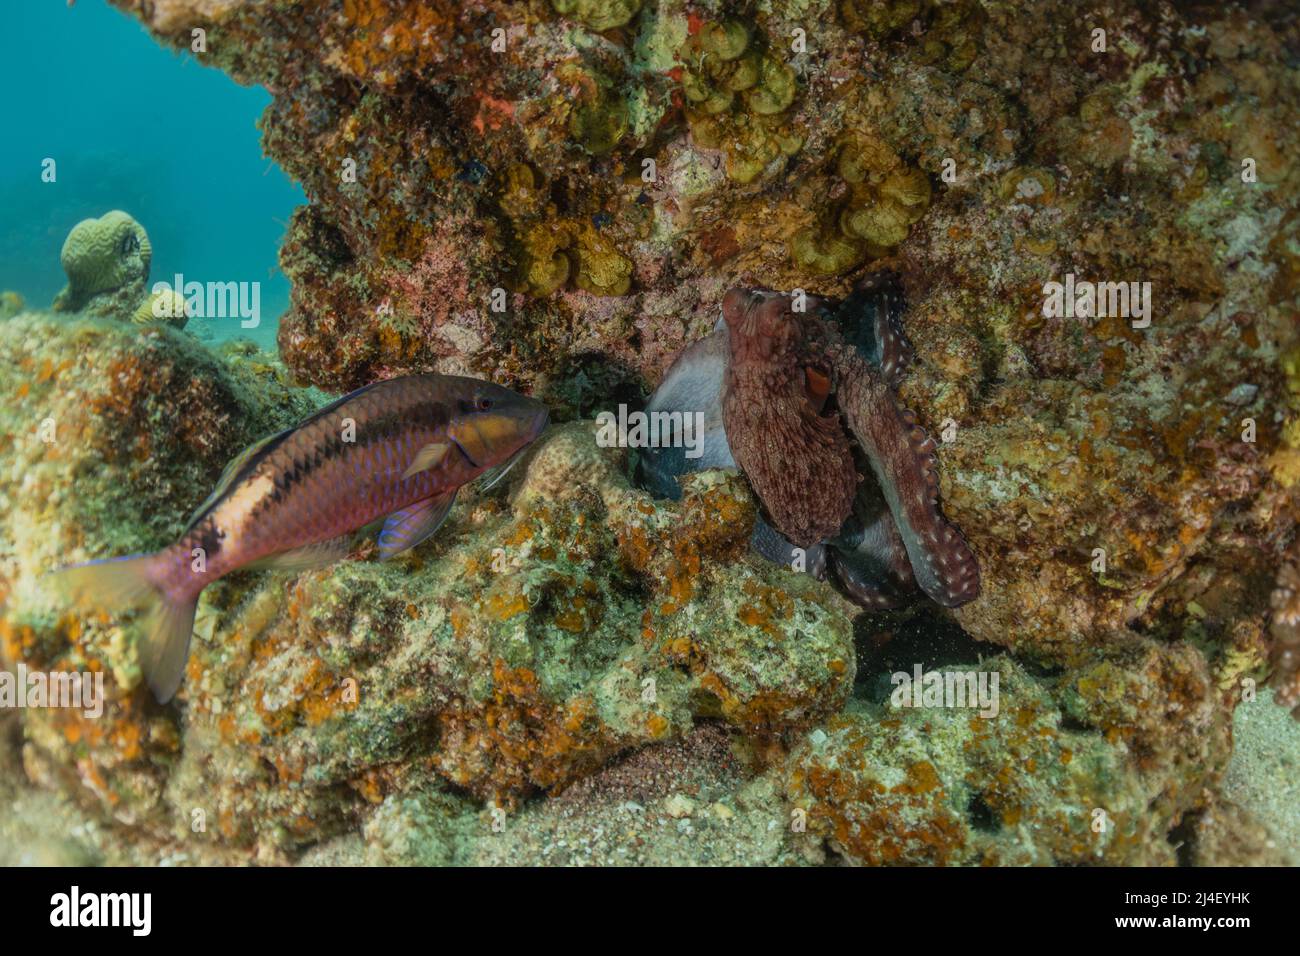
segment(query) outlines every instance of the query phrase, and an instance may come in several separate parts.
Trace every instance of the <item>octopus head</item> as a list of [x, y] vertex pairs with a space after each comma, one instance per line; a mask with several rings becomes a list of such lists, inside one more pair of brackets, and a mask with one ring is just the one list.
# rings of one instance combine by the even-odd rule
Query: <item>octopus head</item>
[[748, 479], [774, 528], [799, 547], [808, 547], [837, 533], [850, 511], [859, 479], [841, 419], [828, 406], [831, 388], [822, 301], [818, 297], [734, 288], [724, 298], [722, 309], [727, 326], [729, 355], [723, 390], [723, 425], [735, 460]]
[[725, 295], [722, 306], [722, 313], [732, 341], [757, 350], [756, 357], [767, 358], [793, 349], [797, 344], [798, 329], [790, 305], [790, 297], [769, 291], [734, 288]]

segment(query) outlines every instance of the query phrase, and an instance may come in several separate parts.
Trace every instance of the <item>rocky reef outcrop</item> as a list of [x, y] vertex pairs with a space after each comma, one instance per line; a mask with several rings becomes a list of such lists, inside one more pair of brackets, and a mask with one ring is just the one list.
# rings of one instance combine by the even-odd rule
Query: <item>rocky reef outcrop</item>
[[[1011, 656], [988, 657], [953, 628], [940, 635], [926, 612], [886, 616], [901, 643], [866, 639], [855, 608], [829, 585], [748, 553], [755, 503], [738, 474], [709, 470], [687, 477], [681, 501], [658, 500], [630, 484], [626, 450], [602, 447], [589, 420], [551, 427], [507, 489], [464, 499], [441, 532], [403, 561], [377, 562], [370, 546], [321, 572], [236, 574], [204, 592], [187, 680], [176, 702], [159, 707], [140, 681], [130, 622], [107, 609], [86, 619], [53, 601], [41, 573], [69, 561], [150, 549], [172, 538], [240, 442], [302, 415], [322, 397], [284, 384], [268, 360], [231, 347], [216, 355], [179, 331], [102, 319], [27, 312], [0, 326], [8, 441], [0, 450], [4, 523], [0, 531], [0, 662], [9, 670], [102, 672], [107, 690], [102, 714], [39, 707], [8, 714], [6, 736], [27, 780], [58, 795], [57, 818], [95, 821], [84, 840], [42, 842], [50, 820], [28, 802], [0, 837], [7, 858], [63, 860], [431, 863], [531, 859], [537, 862], [943, 863], [1174, 862], [1168, 834], [1202, 812], [1229, 755], [1232, 689], [1220, 688], [1208, 656], [1189, 644], [1134, 637], [1075, 668], [1029, 670]], [[887, 683], [913, 659], [1000, 675], [995, 713], [895, 706]], [[635, 833], [587, 841], [584, 858], [551, 842], [566, 833]]]
[[[297, 398], [263, 404], [226, 365], [167, 329], [103, 328], [29, 313], [0, 324], [3, 393], [21, 398], [0, 454], [5, 660], [103, 668], [114, 677], [109, 719], [86, 724], [60, 711], [22, 716], [24, 768], [132, 838], [120, 852], [155, 858], [405, 862], [546, 857], [547, 838], [581, 819], [678, 840], [676, 852], [705, 860], [728, 831], [746, 862], [1209, 862], [1250, 856], [1225, 833], [1219, 782], [1231, 755], [1233, 709], [1276, 706], [1255, 691], [1272, 666], [1280, 702], [1296, 704], [1295, 537], [1300, 456], [1296, 23], [1283, 5], [841, 2], [451, 2], [114, 0], [165, 44], [184, 49], [205, 30], [204, 61], [274, 95], [263, 121], [265, 150], [306, 189], [280, 253], [294, 299], [280, 330], [281, 358], [296, 379], [335, 392], [412, 370], [485, 375], [548, 400], [558, 422], [507, 494], [462, 503], [437, 539], [393, 567], [362, 560], [289, 579], [247, 574], [206, 596], [188, 689], [177, 707], [157, 709], [139, 690], [124, 626], [59, 616], [34, 580], [54, 562], [152, 547], [175, 531], [236, 447], [279, 424], [302, 398], [274, 375], [248, 379]], [[958, 610], [859, 616], [825, 585], [745, 555], [754, 500], [735, 474], [700, 473], [680, 503], [659, 501], [629, 485], [621, 452], [597, 446], [586, 418], [647, 394], [680, 349], [709, 332], [726, 289], [739, 285], [843, 296], [868, 268], [900, 274], [916, 358], [900, 397], [939, 444], [941, 500], [981, 563], [981, 597]], [[885, 680], [919, 661], [1001, 674], [1000, 716], [890, 705]], [[53, 450], [26, 440], [53, 402], [81, 439]], [[94, 344], [95, 375], [78, 373], [76, 337]]]
[[[1260, 658], [1274, 568], [1294, 517], [1295, 399], [1285, 367], [1296, 346], [1296, 73], [1286, 55], [1297, 29], [1281, 5], [1172, 7], [1039, 2], [1024, 10], [973, 3], [412, 3], [340, 0], [301, 14], [271, 0], [220, 5], [119, 0], [165, 43], [188, 46], [193, 28], [207, 31], [205, 61], [275, 95], [263, 121], [265, 150], [303, 184], [311, 203], [295, 215], [281, 255], [295, 295], [279, 337], [285, 362], [303, 379], [336, 390], [408, 370], [468, 371], [532, 389], [570, 416], [649, 391], [679, 348], [709, 331], [726, 288], [743, 285], [843, 295], [862, 269], [887, 265], [902, 274], [918, 360], [901, 397], [942, 445], [942, 501], [986, 567], [985, 595], [958, 615], [973, 637], [1065, 662], [1132, 631], [1178, 636], [1205, 629]], [[1047, 284], [1135, 283], [1132, 309], [1046, 315]]]

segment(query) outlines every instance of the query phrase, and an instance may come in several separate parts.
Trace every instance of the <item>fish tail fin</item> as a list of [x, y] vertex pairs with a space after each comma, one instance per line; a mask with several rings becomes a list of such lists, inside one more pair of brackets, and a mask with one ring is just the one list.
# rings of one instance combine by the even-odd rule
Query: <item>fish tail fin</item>
[[198, 596], [174, 597], [157, 583], [154, 572], [159, 555], [142, 554], [91, 562], [59, 569], [52, 576], [53, 585], [69, 599], [81, 605], [116, 610], [136, 608], [144, 612], [142, 634], [137, 644], [137, 655], [144, 676], [159, 703], [165, 703], [174, 696], [181, 682], [187, 660]]

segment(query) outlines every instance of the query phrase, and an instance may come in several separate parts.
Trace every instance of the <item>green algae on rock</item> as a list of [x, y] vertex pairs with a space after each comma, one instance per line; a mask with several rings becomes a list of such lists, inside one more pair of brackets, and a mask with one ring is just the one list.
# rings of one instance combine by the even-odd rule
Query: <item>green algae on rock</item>
[[[1189, 664], [1200, 676], [1200, 693], [1186, 716], [1202, 723], [1198, 735], [1183, 734], [1154, 717], [1163, 727], [1139, 749], [1116, 744], [1100, 721], [1080, 724], [1067, 708], [1068, 689], [1040, 684], [1007, 656], [982, 660], [977, 670], [999, 676], [998, 713], [989, 719], [968, 708], [914, 707], [856, 702], [794, 751], [785, 782], [790, 801], [805, 814], [808, 834], [824, 839], [854, 864], [957, 864], [1010, 865], [1095, 864], [1166, 865], [1174, 862], [1174, 850], [1162, 837], [1184, 814], [1196, 808], [1200, 786], [1214, 777], [1210, 769], [1228, 750], [1227, 718], [1210, 695], [1203, 662]], [[1160, 702], [1169, 689], [1153, 685], [1151, 697], [1127, 696], [1125, 700]]]

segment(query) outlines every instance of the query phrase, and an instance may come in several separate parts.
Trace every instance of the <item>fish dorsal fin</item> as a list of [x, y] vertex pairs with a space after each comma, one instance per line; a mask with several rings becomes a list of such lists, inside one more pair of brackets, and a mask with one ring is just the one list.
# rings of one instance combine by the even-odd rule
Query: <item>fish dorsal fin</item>
[[187, 532], [192, 529], [205, 512], [226, 492], [242, 468], [260, 451], [274, 441], [287, 435], [295, 429], [289, 428], [256, 441], [237, 454], [225, 467], [216, 486], [209, 496], [202, 502], [191, 516], [185, 530]]
[[386, 560], [418, 545], [434, 534], [445, 520], [455, 500], [457, 488], [443, 494], [427, 498], [389, 515], [379, 536], [378, 543], [381, 559]]
[[417, 453], [411, 464], [402, 475], [403, 481], [420, 472], [434, 468], [442, 461], [448, 451], [449, 445], [444, 442], [435, 442], [423, 446]]
[[310, 544], [260, 559], [245, 566], [247, 569], [301, 571], [324, 567], [334, 563], [346, 556], [351, 549], [354, 533], [350, 532], [336, 538]]

